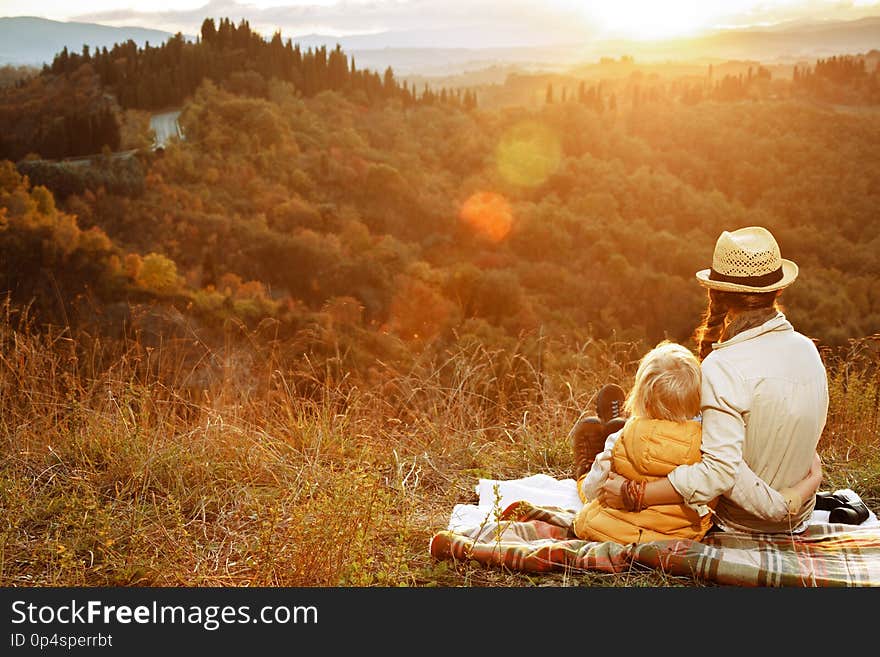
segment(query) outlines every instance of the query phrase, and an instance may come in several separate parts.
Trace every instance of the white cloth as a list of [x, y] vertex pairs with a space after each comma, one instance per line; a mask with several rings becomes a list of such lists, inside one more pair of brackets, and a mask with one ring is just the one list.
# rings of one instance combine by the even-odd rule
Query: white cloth
[[[475, 488], [480, 500], [477, 505], [463, 504], [455, 505], [448, 524], [448, 530], [455, 531], [477, 527], [485, 523], [493, 522], [496, 508], [501, 511], [514, 502], [526, 501], [537, 506], [553, 506], [576, 512], [583, 506], [578, 494], [576, 481], [571, 478], [559, 480], [544, 474], [539, 474], [515, 480], [496, 480], [480, 479]], [[827, 523], [831, 512], [815, 510], [807, 524]], [[874, 512], [869, 509], [869, 518], [860, 527], [880, 526], [880, 521]], [[497, 484], [500, 497], [499, 505], [495, 506], [495, 488]]]
[[[477, 527], [484, 523], [493, 521], [496, 507], [499, 513], [512, 503], [520, 501], [527, 501], [539, 506], [552, 506], [575, 511], [581, 508], [582, 503], [578, 495], [576, 481], [572, 479], [559, 480], [544, 474], [537, 474], [532, 476], [514, 480], [495, 480], [481, 479], [475, 488], [479, 498], [478, 505], [461, 504], [455, 505], [450, 518], [449, 529]], [[495, 484], [500, 495], [500, 502], [496, 505]]]

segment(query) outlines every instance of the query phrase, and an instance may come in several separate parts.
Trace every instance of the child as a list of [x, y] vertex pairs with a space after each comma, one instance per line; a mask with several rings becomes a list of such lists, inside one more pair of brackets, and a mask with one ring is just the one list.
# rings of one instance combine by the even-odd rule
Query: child
[[[575, 517], [573, 530], [580, 539], [628, 543], [677, 538], [701, 539], [712, 525], [712, 514], [701, 516], [686, 504], [659, 505], [641, 509], [640, 495], [645, 483], [665, 476], [678, 465], [695, 463], [701, 459], [701, 425], [697, 418], [700, 412], [701, 388], [700, 364], [692, 352], [683, 346], [672, 342], [663, 342], [645, 355], [640, 362], [632, 388], [623, 406], [629, 416], [622, 429], [607, 438], [604, 451], [594, 460], [588, 474], [578, 481], [578, 491], [585, 505]], [[624, 492], [629, 507], [641, 510], [627, 511], [606, 507], [596, 497], [611, 469], [632, 481]]]
[[[616, 385], [605, 386], [598, 396], [598, 418], [587, 418], [576, 425], [574, 433], [578, 492], [585, 505], [574, 518], [573, 529], [577, 537], [588, 540], [636, 543], [674, 538], [701, 539], [712, 526], [712, 513], [701, 516], [689, 505], [682, 503], [643, 507], [642, 498], [646, 482], [664, 477], [678, 465], [695, 463], [701, 459], [702, 430], [699, 419], [701, 399], [701, 376], [699, 360], [683, 345], [665, 341], [646, 354], [640, 362], [632, 389], [624, 399], [623, 391]], [[756, 476], [745, 464], [741, 464], [736, 483], [727, 495], [755, 513], [777, 520], [798, 512], [819, 487], [822, 475], [818, 460], [804, 479], [791, 488], [782, 490], [771, 499], [757, 499], [755, 491]], [[611, 469], [629, 481], [622, 491], [625, 506], [634, 510], [621, 510], [604, 505], [597, 497]], [[596, 450], [589, 446], [598, 437], [605, 439], [604, 450], [592, 460]], [[630, 417], [624, 420], [618, 411], [619, 400], [624, 400], [623, 409]], [[592, 461], [589, 471], [583, 475], [584, 463]], [[707, 506], [714, 508], [714, 501]]]

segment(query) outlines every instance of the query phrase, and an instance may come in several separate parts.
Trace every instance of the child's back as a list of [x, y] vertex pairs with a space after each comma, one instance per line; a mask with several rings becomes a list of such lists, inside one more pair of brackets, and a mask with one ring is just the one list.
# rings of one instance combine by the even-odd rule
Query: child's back
[[[631, 416], [620, 432], [609, 437], [602, 455], [594, 461], [590, 472], [579, 484], [579, 491], [586, 504], [576, 516], [573, 530], [582, 539], [628, 543], [675, 538], [700, 539], [712, 526], [711, 514], [701, 516], [686, 504], [657, 505], [642, 509], [641, 495], [647, 482], [664, 477], [679, 465], [692, 464], [701, 459], [701, 424], [694, 419], [700, 412], [701, 375], [699, 362], [691, 351], [676, 343], [663, 342], [645, 355], [640, 361], [633, 386], [624, 405]], [[627, 487], [623, 511], [609, 507], [596, 498], [597, 489], [607, 476], [609, 468], [629, 481], [633, 488]]]
[[[678, 421], [632, 417], [626, 423], [612, 450], [611, 470], [633, 481], [650, 481], [664, 477], [678, 465], [695, 463], [701, 459], [701, 424], [696, 420]], [[700, 516], [686, 504], [657, 505], [635, 512], [613, 509], [593, 498], [577, 513], [574, 523], [574, 532], [581, 539], [624, 543], [643, 542], [674, 538], [701, 539], [712, 525], [711, 515]]]

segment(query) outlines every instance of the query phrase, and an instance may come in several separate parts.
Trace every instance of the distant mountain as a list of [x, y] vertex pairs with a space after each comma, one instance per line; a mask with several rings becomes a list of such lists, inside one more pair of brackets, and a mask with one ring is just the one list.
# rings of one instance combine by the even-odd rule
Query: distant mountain
[[337, 37], [315, 34], [291, 37], [304, 48], [341, 45], [344, 50], [355, 57], [359, 65], [380, 70], [389, 65], [403, 75], [446, 75], [495, 66], [516, 65], [525, 68], [556, 68], [608, 56], [633, 55], [639, 60], [743, 59], [761, 61], [813, 59], [838, 54], [865, 53], [880, 46], [880, 16], [848, 21], [821, 21], [799, 20], [762, 27], [721, 29], [693, 38], [658, 41], [638, 41], [589, 38], [577, 42], [537, 45], [480, 46], [478, 38], [471, 34], [448, 35], [443, 30], [401, 31]]
[[369, 34], [338, 36], [311, 33], [289, 37], [303, 49], [325, 46], [331, 49], [340, 45], [346, 53], [354, 57], [358, 66], [381, 71], [390, 65], [397, 74], [441, 76], [490, 67], [494, 65], [516, 65], [523, 68], [537, 67], [543, 69], [561, 66], [576, 60], [581, 45], [562, 41], [558, 35], [546, 35], [525, 34], [510, 30], [492, 34], [490, 41], [484, 30], [473, 28], [448, 29], [444, 28], [385, 31]]
[[50, 63], [56, 54], [66, 46], [70, 51], [81, 52], [83, 45], [88, 45], [93, 49], [97, 47], [110, 47], [115, 43], [121, 43], [131, 39], [141, 46], [148, 41], [154, 46], [167, 40], [173, 34], [163, 31], [137, 27], [114, 27], [88, 23], [54, 21], [35, 17], [0, 17], [0, 64], [27, 65], [42, 66], [43, 63]]
[[[638, 60], [742, 59], [768, 61], [813, 59], [837, 54], [864, 53], [880, 46], [880, 16], [848, 21], [790, 21], [769, 26], [718, 30], [697, 37], [664, 41], [628, 41], [589, 37], [576, 42], [559, 35], [535, 36], [512, 31], [493, 34], [491, 43], [480, 30], [431, 28], [337, 37], [323, 34], [285, 35], [305, 49], [326, 46], [333, 49], [338, 43], [360, 66], [380, 71], [389, 65], [400, 75], [440, 76], [495, 67], [517, 66], [526, 69], [553, 69], [595, 60], [607, 56], [633, 55]], [[30, 17], [0, 18], [0, 64], [41, 64], [49, 61], [66, 45], [70, 51], [81, 51], [83, 44], [100, 47], [132, 39], [141, 46], [147, 41], [157, 45], [172, 36], [170, 32], [136, 27], [112, 27], [88, 23], [60, 22]]]
[[520, 71], [561, 69], [584, 60], [579, 54], [582, 50], [568, 46], [551, 47], [466, 49], [462, 48], [424, 48], [343, 49], [355, 59], [357, 66], [382, 72], [388, 66], [392, 67], [396, 74], [406, 76], [423, 75], [431, 77], [453, 75], [495, 67], [505, 67], [515, 66]]
[[392, 30], [366, 34], [350, 35], [338, 37], [314, 33], [302, 35], [284, 34], [303, 47], [326, 45], [332, 48], [338, 43], [346, 50], [376, 50], [385, 49], [408, 50], [418, 49], [473, 50], [559, 47], [584, 38], [580, 31], [577, 37], [556, 32], [517, 29], [512, 27], [475, 25], [471, 26], [441, 27], [428, 27], [404, 30]]
[[880, 46], [880, 15], [849, 21], [827, 21], [784, 23], [762, 28], [735, 29], [720, 31], [707, 36], [686, 41], [681, 45], [687, 49], [705, 52], [705, 56], [728, 57], [745, 57], [753, 59], [800, 58], [824, 57], [836, 54], [853, 54], [866, 52]]

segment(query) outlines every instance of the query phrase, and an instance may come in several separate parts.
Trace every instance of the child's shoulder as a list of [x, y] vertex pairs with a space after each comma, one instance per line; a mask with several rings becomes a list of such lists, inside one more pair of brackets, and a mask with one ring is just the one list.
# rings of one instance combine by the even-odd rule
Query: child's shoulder
[[700, 417], [684, 421], [677, 421], [640, 417], [633, 417], [628, 420], [625, 431], [633, 436], [652, 435], [659, 437], [667, 436], [671, 437], [688, 436], [701, 433], [702, 426]]
[[652, 418], [641, 416], [633, 416], [628, 419], [626, 425], [630, 430], [635, 429], [648, 429], [654, 427], [684, 427], [701, 426], [702, 418], [701, 414], [690, 419], [681, 421]]

